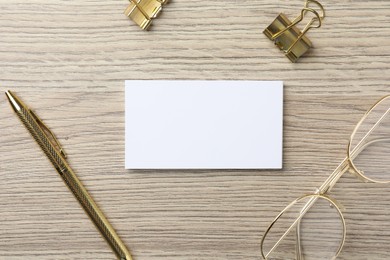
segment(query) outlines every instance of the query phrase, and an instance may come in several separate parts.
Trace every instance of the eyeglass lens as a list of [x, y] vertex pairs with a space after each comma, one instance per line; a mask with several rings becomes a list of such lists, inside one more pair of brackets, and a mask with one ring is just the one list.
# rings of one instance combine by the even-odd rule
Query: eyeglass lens
[[[343, 234], [344, 230], [343, 220], [337, 207], [324, 198], [313, 195], [304, 198], [293, 203], [274, 224], [264, 238], [263, 249], [267, 259], [281, 259], [285, 260], [290, 259], [299, 259], [312, 260], [325, 259], [329, 260], [335, 257], [344, 240]], [[294, 226], [294, 222], [298, 219], [305, 208], [308, 210]], [[286, 237], [277, 245], [279, 240], [284, 236], [284, 233], [292, 226]], [[312, 205], [307, 209], [308, 203]], [[301, 257], [297, 256], [299, 253]]]
[[379, 182], [390, 182], [390, 95], [379, 102], [366, 116], [357, 127], [351, 137], [351, 141], [349, 151], [355, 170], [359, 171], [363, 176], [369, 180]]

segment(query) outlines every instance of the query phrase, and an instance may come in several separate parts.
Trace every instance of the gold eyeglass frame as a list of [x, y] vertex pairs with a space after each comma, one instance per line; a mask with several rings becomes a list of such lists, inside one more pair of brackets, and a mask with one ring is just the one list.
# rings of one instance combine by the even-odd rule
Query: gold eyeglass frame
[[[334, 186], [344, 173], [348, 171], [355, 175], [359, 179], [365, 182], [380, 183], [390, 183], [390, 181], [379, 181], [365, 176], [363, 172], [358, 169], [352, 160], [366, 147], [375, 142], [385, 140], [389, 141], [389, 138], [374, 140], [362, 145], [364, 141], [386, 116], [390, 115], [390, 106], [387, 110], [377, 121], [359, 142], [353, 150], [351, 150], [353, 140], [359, 128], [364, 121], [376, 107], [384, 101], [390, 100], [390, 95], [386, 95], [380, 99], [367, 111], [356, 125], [349, 139], [347, 147], [347, 156], [336, 168], [333, 172], [314, 194], [305, 195], [295, 200], [291, 203], [278, 214], [268, 227], [263, 236], [260, 243], [261, 254], [263, 259], [266, 259], [278, 246], [281, 242], [289, 233], [294, 228], [296, 228], [296, 253], [297, 259], [303, 259], [302, 248], [300, 242], [300, 221], [318, 199], [322, 198], [328, 201], [336, 210], [341, 220], [343, 232], [340, 244], [332, 260], [337, 258], [341, 251], [344, 245], [346, 237], [346, 224], [345, 219], [342, 213], [343, 207], [334, 199], [326, 195]], [[281, 237], [269, 251], [266, 255], [264, 252], [263, 247], [265, 238], [274, 225], [280, 218], [285, 213], [295, 204], [307, 198], [309, 198], [308, 202], [303, 206], [299, 215]]]

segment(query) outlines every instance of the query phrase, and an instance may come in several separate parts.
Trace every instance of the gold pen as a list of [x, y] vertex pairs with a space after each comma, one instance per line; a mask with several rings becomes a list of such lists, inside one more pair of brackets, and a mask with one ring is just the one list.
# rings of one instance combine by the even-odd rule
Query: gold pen
[[66, 155], [59, 143], [53, 134], [43, 122], [39, 119], [35, 113], [31, 110], [16, 96], [10, 91], [6, 91], [6, 95], [12, 107], [25, 126], [42, 149], [62, 178], [79, 202], [111, 247], [120, 260], [133, 260], [128, 250], [106, 218], [68, 164], [66, 160]]

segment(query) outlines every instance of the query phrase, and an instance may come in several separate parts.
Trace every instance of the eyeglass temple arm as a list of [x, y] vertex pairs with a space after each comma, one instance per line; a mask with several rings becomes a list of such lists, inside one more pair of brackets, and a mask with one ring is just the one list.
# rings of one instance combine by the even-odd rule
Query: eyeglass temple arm
[[[349, 165], [346, 157], [345, 160], [336, 168], [335, 173], [337, 170], [337, 175], [331, 180], [329, 180], [329, 183], [325, 182], [326, 185], [322, 185], [316, 192], [316, 193], [323, 194], [331, 190], [341, 176], [349, 169]], [[301, 211], [299, 220], [297, 224], [296, 225], [296, 260], [304, 260], [300, 236], [300, 224], [304, 214], [306, 214], [307, 210], [305, 210], [306, 206], [312, 207], [311, 206], [313, 205], [307, 205], [310, 204], [314, 204], [315, 200], [316, 199], [312, 197], [313, 201], [309, 201]], [[386, 141], [390, 141], [390, 138], [378, 138], [380, 139], [376, 139], [364, 144], [362, 147], [362, 144], [354, 154], [352, 159], [353, 159], [363, 150], [368, 146], [374, 143], [379, 142]], [[319, 193], [322, 186], [325, 186], [321, 189], [325, 190], [321, 193]]]
[[[339, 165], [323, 184], [316, 190], [315, 194], [324, 194], [330, 191], [337, 182], [341, 177], [349, 168], [349, 161], [347, 156]], [[307, 212], [311, 208], [318, 198], [311, 198], [305, 205], [302, 209], [300, 214], [270, 250], [265, 257], [266, 258], [275, 250], [280, 243], [296, 225], [298, 225], [303, 217]], [[376, 141], [376, 140], [369, 142], [364, 145], [363, 144], [365, 140], [374, 129], [378, 126], [380, 122], [385, 116], [390, 111], [388, 110], [381, 118], [367, 133], [351, 152], [350, 154], [350, 158], [353, 159], [366, 147]], [[275, 223], [280, 216], [272, 222]]]
[[[265, 256], [264, 258], [267, 259], [268, 256], [278, 247], [281, 242], [289, 233], [292, 229], [296, 227], [296, 225], [300, 222], [303, 217], [311, 207], [316, 201], [319, 198], [315, 197], [317, 198], [310, 198], [310, 199], [303, 207], [300, 214], [294, 221], [270, 250]], [[263, 237], [262, 242], [264, 241], [264, 237], [280, 217], [282, 216], [283, 212], [281, 212], [275, 219], [270, 226]]]
[[303, 252], [302, 249], [300, 231], [300, 225], [301, 221], [300, 220], [297, 224], [296, 229], [296, 260], [304, 260]]
[[[340, 178], [349, 168], [349, 160], [353, 160], [364, 148], [373, 143], [380, 140], [374, 140], [363, 145], [362, 145], [366, 139], [371, 133], [380, 123], [386, 116], [390, 112], [389, 108], [384, 114], [378, 121], [367, 133], [356, 146], [348, 155], [339, 165], [323, 184], [317, 189], [316, 194], [324, 194], [329, 191], [330, 191]], [[319, 198], [311, 198], [302, 209], [300, 214], [275, 244], [266, 255], [264, 255], [262, 247], [265, 237], [276, 221], [280, 218], [283, 213], [283, 211], [279, 214], [271, 224], [264, 235], [261, 242], [261, 252], [262, 256], [266, 259], [277, 247], [280, 243], [287, 235], [296, 225], [300, 225], [300, 222], [303, 217], [316, 201]], [[297, 251], [298, 257], [302, 256], [302, 253], [300, 241], [300, 230], [297, 231], [298, 235], [297, 237], [299, 240], [298, 244], [299, 248]], [[368, 112], [364, 115], [367, 116]], [[359, 127], [361, 120], [358, 125]], [[351, 140], [349, 146], [350, 148]]]
[[[280, 238], [265, 256], [265, 259], [276, 249], [284, 238], [289, 234], [292, 229], [298, 225], [303, 217], [318, 199], [317, 197], [313, 198], [310, 198], [308, 202], [304, 205], [300, 213], [300, 214], [290, 226], [283, 234]], [[316, 190], [315, 194], [323, 194], [320, 190], [324, 190], [328, 191], [337, 181], [348, 168], [348, 161], [346, 157], [342, 162], [321, 186], [320, 188]], [[271, 225], [273, 225], [278, 219], [281, 215], [279, 215], [273, 222]], [[301, 247], [300, 242], [296, 242], [300, 244], [296, 247]], [[297, 238], [301, 238], [298, 235]], [[268, 229], [266, 233], [270, 230]], [[298, 251], [297, 254], [298, 256]]]

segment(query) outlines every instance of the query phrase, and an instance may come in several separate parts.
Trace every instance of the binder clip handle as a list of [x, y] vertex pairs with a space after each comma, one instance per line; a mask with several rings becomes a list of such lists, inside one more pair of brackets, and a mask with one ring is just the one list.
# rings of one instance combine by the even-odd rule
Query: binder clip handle
[[[282, 30], [272, 36], [272, 40], [276, 39], [278, 37], [282, 34], [289, 30], [293, 27], [295, 26], [302, 21], [307, 12], [309, 12], [313, 13], [315, 17], [312, 18], [305, 27], [302, 33], [303, 36], [310, 28], [320, 28], [322, 24], [322, 21], [325, 17], [325, 10], [324, 8], [318, 1], [314, 0], [307, 0], [305, 3], [304, 7], [301, 11], [301, 14], [293, 20], [291, 24]], [[311, 2], [317, 5], [320, 8], [322, 16], [317, 11], [310, 7]], [[318, 25], [316, 26], [312, 26], [312, 24], [317, 21], [318, 21]]]
[[156, 18], [161, 11], [164, 4], [168, 3], [168, 0], [129, 0], [130, 4], [126, 9], [124, 13], [130, 18], [144, 30], [147, 30], [151, 24], [153, 19]]
[[[287, 50], [286, 52], [289, 53], [293, 48], [302, 38], [311, 28], [317, 28], [321, 27], [322, 23], [322, 20], [318, 12], [313, 9], [304, 7], [306, 8], [304, 8], [302, 9], [301, 14], [297, 22], [293, 22], [290, 28], [287, 29], [289, 29], [293, 26], [302, 21], [306, 13], [307, 12], [311, 12], [315, 15], [307, 24], [300, 35], [298, 36], [292, 44]], [[316, 21], [318, 22], [316, 26], [313, 26], [313, 25]]]
[[[317, 2], [319, 1], [313, 0], [306, 0], [304, 7], [306, 8], [310, 8], [310, 7], [310, 3], [311, 5], [312, 3], [318, 6], [321, 11], [321, 15], [319, 16], [321, 21], [325, 18], [325, 10], [321, 3]], [[311, 9], [315, 9], [313, 8], [311, 8]]]
[[[295, 18], [291, 24], [287, 26], [283, 29], [276, 33], [272, 35], [271, 39], [273, 40], [277, 38], [281, 35], [295, 26], [302, 21], [307, 12], [312, 12], [315, 16], [308, 23], [305, 27], [304, 29], [297, 39], [297, 41], [301, 39], [310, 28], [317, 28], [321, 27], [322, 23], [322, 21], [321, 17], [318, 13], [318, 12], [311, 8], [304, 7], [301, 11], [301, 14], [297, 17]], [[317, 21], [318, 21], [318, 25], [316, 26], [311, 26]], [[290, 48], [294, 46], [292, 44], [292, 46]]]
[[142, 13], [142, 14], [145, 18], [146, 19], [149, 21], [151, 20], [151, 17], [149, 15], [139, 3], [137, 0], [129, 0], [130, 3], [134, 4], [135, 8], [137, 8], [140, 13]]

